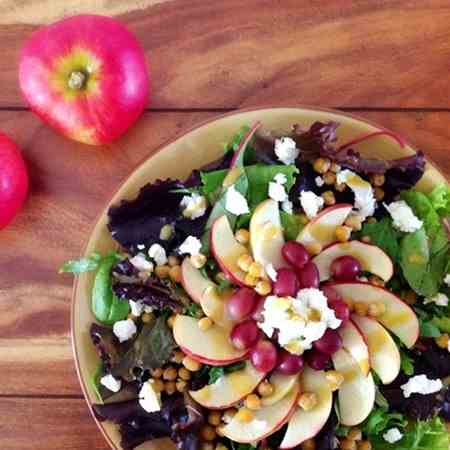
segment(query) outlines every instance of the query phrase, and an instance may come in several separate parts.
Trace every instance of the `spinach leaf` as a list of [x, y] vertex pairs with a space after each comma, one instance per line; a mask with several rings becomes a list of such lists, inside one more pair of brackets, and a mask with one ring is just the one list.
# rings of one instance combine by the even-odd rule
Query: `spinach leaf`
[[111, 271], [116, 262], [120, 259], [117, 254], [112, 253], [103, 258], [99, 265], [97, 272], [94, 279], [92, 294], [92, 311], [97, 320], [105, 324], [111, 325], [118, 321], [123, 319], [128, 315], [130, 308], [128, 302], [120, 300], [113, 292], [112, 288]]
[[153, 369], [161, 367], [170, 360], [172, 353], [176, 347], [171, 330], [168, 327], [166, 323], [166, 317], [162, 315], [152, 322], [148, 324], [144, 324], [140, 332], [137, 336], [128, 350], [123, 356], [116, 366], [113, 367], [111, 372], [115, 376], [119, 376], [128, 381], [132, 381], [136, 375], [136, 369], [140, 375], [146, 370]]
[[202, 309], [200, 305], [197, 304], [192, 302], [186, 308], [184, 313], [189, 316], [191, 317], [198, 318], [201, 313], [202, 313]]
[[380, 407], [372, 410], [369, 416], [364, 422], [361, 427], [364, 434], [369, 435], [378, 435], [386, 430], [390, 428], [396, 427], [402, 429], [406, 427], [407, 421], [403, 415], [399, 413], [389, 412], [387, 407]]
[[88, 256], [89, 257], [84, 257], [77, 260], [70, 260], [63, 264], [59, 270], [59, 273], [72, 273], [76, 274], [98, 270], [97, 269], [102, 259], [102, 257], [99, 253], [95, 252]]
[[432, 192], [428, 194], [428, 197], [434, 210], [442, 217], [446, 217], [450, 216], [450, 186], [446, 184], [440, 184], [434, 188]]
[[212, 384], [216, 382], [225, 375], [230, 373], [244, 369], [246, 363], [243, 361], [227, 366], [214, 366], [209, 368], [208, 371], [209, 379], [208, 384]]
[[407, 376], [411, 376], [414, 374], [415, 370], [414, 365], [414, 361], [402, 347], [399, 347], [400, 354], [401, 360], [401, 369]]
[[386, 252], [394, 262], [398, 260], [399, 247], [398, 240], [401, 235], [401, 233], [394, 228], [392, 224], [392, 219], [385, 217], [375, 223], [365, 223], [360, 233], [361, 236], [369, 236], [372, 244], [376, 245]]
[[301, 230], [304, 226], [300, 221], [300, 217], [294, 214], [289, 214], [283, 211], [280, 211], [280, 218], [282, 227], [283, 227], [285, 239], [288, 240], [295, 240]]

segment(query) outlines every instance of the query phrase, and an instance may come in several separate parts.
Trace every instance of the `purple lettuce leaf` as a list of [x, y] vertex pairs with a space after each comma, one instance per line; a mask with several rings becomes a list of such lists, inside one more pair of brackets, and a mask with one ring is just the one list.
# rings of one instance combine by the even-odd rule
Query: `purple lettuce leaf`
[[110, 372], [111, 368], [119, 362], [123, 353], [123, 349], [115, 335], [113, 333], [111, 328], [99, 325], [96, 323], [91, 323], [90, 333], [91, 339], [103, 364], [103, 367], [106, 373]]
[[316, 450], [334, 450], [336, 447], [336, 438], [337, 440], [336, 432], [336, 428], [338, 424], [338, 419], [335, 412], [334, 407], [327, 421], [323, 427], [315, 438], [316, 444]]

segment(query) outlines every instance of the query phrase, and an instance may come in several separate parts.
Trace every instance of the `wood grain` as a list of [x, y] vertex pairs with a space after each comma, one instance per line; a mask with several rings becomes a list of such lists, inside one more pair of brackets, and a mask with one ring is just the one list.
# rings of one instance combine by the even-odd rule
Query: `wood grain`
[[[137, 36], [145, 49], [152, 73], [153, 94], [150, 106], [154, 108], [229, 108], [259, 104], [301, 103], [341, 107], [450, 108], [450, 88], [448, 82], [450, 59], [450, 3], [446, 0], [325, 1], [267, 0], [190, 1], [176, 0], [141, 9], [142, 2], [138, 2], [135, 11], [119, 16]], [[0, 30], [0, 41], [9, 43], [3, 47], [0, 62], [0, 85], [8, 88], [0, 90], [0, 107], [24, 106], [17, 83], [17, 62], [20, 49], [25, 40], [36, 27], [23, 24], [23, 17], [38, 9], [41, 3], [28, 0], [17, 3], [10, 0], [5, 7], [14, 4]], [[97, 2], [92, 2], [94, 12]]]
[[[112, 193], [138, 162], [175, 134], [216, 113], [146, 113], [129, 134], [108, 148], [93, 149], [67, 140], [56, 134], [28, 112], [0, 112], [0, 128], [11, 135], [23, 149], [31, 174], [31, 192], [25, 208], [14, 223], [0, 233], [0, 395], [39, 395], [44, 396], [67, 395], [81, 395], [72, 360], [69, 333], [69, 322], [72, 276], [58, 275], [57, 271], [62, 261], [79, 256], [97, 215]], [[362, 115], [402, 134], [432, 157], [443, 171], [450, 175], [450, 162], [448, 152], [450, 112], [415, 113], [411, 112], [369, 112]]]
[[26, 398], [22, 399], [0, 399], [0, 449], [5, 450], [82, 450], [90, 449], [94, 450], [106, 450], [110, 449], [94, 422], [87, 408], [85, 401], [81, 399], [55, 399], [49, 400], [43, 399]]

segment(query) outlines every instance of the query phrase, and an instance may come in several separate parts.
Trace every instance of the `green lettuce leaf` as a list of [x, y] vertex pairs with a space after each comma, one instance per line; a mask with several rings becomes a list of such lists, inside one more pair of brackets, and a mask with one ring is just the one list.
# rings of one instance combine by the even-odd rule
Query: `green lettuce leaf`
[[[388, 443], [383, 439], [382, 434], [372, 434], [369, 436], [373, 450], [448, 450], [450, 443], [449, 438], [450, 434], [447, 430], [445, 423], [437, 417], [428, 421], [419, 421], [408, 424], [407, 428], [402, 431], [404, 434], [401, 440], [393, 444]], [[393, 427], [389, 426], [386, 429]]]
[[449, 316], [445, 317], [442, 317], [434, 316], [431, 321], [431, 323], [437, 327], [442, 333], [450, 333], [450, 318]]
[[285, 239], [288, 240], [295, 240], [301, 230], [304, 226], [300, 221], [300, 217], [294, 214], [289, 214], [283, 211], [280, 211], [280, 218], [282, 227], [283, 227]]
[[379, 407], [374, 409], [373, 409], [367, 419], [363, 423], [361, 428], [364, 434], [369, 435], [378, 435], [388, 429], [395, 427], [402, 429], [406, 427], [407, 423], [408, 423], [406, 419], [403, 415], [399, 413], [389, 412], [387, 407]]
[[428, 197], [434, 210], [442, 217], [446, 217], [450, 216], [450, 186], [446, 184], [441, 184], [434, 188], [432, 192], [428, 194]]

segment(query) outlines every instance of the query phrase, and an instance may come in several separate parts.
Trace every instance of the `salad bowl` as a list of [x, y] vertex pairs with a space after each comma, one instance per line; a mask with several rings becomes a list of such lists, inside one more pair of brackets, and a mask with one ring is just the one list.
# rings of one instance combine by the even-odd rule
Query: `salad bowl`
[[[193, 170], [200, 168], [222, 156], [224, 144], [243, 126], [261, 122], [262, 128], [270, 130], [287, 130], [295, 123], [307, 128], [315, 122], [338, 122], [337, 136], [339, 142], [349, 142], [361, 136], [386, 130], [381, 127], [362, 118], [337, 111], [308, 107], [276, 107], [237, 111], [207, 121], [187, 131], [165, 144], [137, 167], [118, 189], [101, 213], [92, 231], [84, 252], [85, 257], [95, 252], [105, 254], [118, 248], [108, 229], [108, 209], [125, 199], [130, 200], [136, 197], [143, 186], [158, 179], [186, 179]], [[83, 392], [95, 421], [111, 447], [116, 450], [121, 450], [119, 430], [117, 426], [110, 422], [99, 422], [91, 406], [99, 401], [91, 379], [98, 366], [98, 355], [91, 341], [90, 328], [95, 319], [91, 309], [91, 294], [95, 275], [91, 272], [79, 274], [76, 279], [73, 293], [71, 325], [73, 347], [77, 371]], [[416, 154], [416, 149], [406, 142], [403, 147], [389, 134], [380, 134], [367, 141], [363, 141], [358, 144], [358, 150], [362, 156], [384, 160], [391, 160]], [[416, 186], [417, 190], [427, 193], [440, 184], [446, 183], [446, 177], [427, 159], [424, 174]], [[140, 445], [136, 448], [144, 450], [160, 450], [172, 448], [173, 444], [167, 439], [157, 439]], [[345, 360], [338, 364], [345, 364]]]

